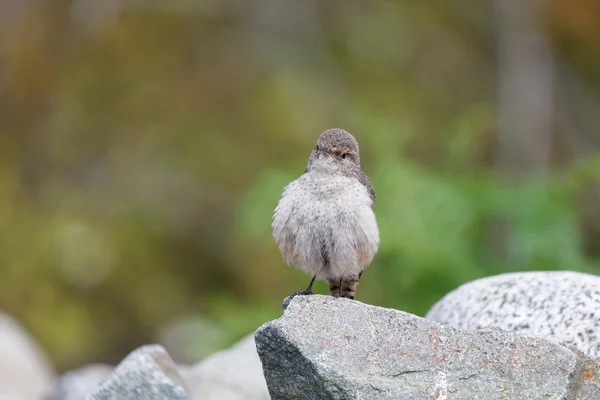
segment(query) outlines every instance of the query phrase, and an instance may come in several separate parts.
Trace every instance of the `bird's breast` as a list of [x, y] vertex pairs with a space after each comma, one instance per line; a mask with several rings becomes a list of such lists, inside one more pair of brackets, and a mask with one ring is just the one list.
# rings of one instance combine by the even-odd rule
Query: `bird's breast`
[[376, 218], [371, 208], [372, 201], [367, 188], [356, 179], [343, 176], [326, 176], [306, 174], [288, 185], [275, 211], [273, 223], [273, 234], [286, 262], [320, 277], [329, 276], [354, 276], [361, 272], [371, 261], [378, 247], [379, 239]]
[[367, 190], [357, 179], [343, 176], [332, 175], [334, 176], [316, 174], [312, 176], [310, 174], [299, 179], [297, 190], [304, 193], [303, 197], [317, 203], [326, 203], [320, 205], [329, 206], [336, 206], [343, 209], [363, 205], [371, 206], [372, 202], [370, 198]]

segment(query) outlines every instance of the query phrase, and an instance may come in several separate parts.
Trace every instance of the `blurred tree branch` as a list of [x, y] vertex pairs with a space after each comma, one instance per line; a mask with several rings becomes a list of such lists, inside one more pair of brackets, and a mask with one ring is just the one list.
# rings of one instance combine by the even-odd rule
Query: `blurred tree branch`
[[548, 167], [553, 126], [554, 96], [554, 62], [550, 43], [541, 22], [545, 4], [544, 0], [527, 1], [513, 0], [495, 0], [497, 20], [498, 52], [498, 118], [497, 145], [495, 160], [497, 170], [510, 178], [518, 178], [532, 173], [544, 174]]
[[[496, 145], [494, 159], [497, 179], [517, 182], [522, 178], [546, 175], [549, 163], [553, 125], [554, 93], [554, 77], [553, 58], [550, 43], [541, 24], [545, 0], [524, 1], [516, 0], [495, 0], [494, 5], [496, 14], [498, 79]], [[503, 260], [511, 253], [512, 229], [509, 221], [500, 216], [499, 220], [491, 221], [489, 225], [487, 246], [492, 255]]]

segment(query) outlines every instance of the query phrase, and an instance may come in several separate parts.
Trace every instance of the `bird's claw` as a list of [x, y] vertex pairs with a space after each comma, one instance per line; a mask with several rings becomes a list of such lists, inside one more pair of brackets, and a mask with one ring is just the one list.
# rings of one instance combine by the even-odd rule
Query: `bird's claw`
[[312, 295], [313, 293], [312, 291], [307, 289], [307, 290], [295, 292], [285, 298], [282, 305], [282, 310], [285, 311], [285, 310], [293, 298], [299, 295]]

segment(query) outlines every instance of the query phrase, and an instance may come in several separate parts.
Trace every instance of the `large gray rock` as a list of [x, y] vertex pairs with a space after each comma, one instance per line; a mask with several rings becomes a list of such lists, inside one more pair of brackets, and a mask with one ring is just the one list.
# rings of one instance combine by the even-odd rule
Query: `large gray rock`
[[191, 398], [185, 389], [185, 385], [177, 372], [177, 368], [163, 347], [158, 345], [148, 345], [139, 348], [126, 357], [104, 383], [96, 390], [85, 398], [89, 400], [187, 400]]
[[54, 375], [48, 359], [43, 351], [28, 333], [12, 318], [0, 312], [0, 400], [39, 400], [50, 388], [54, 379]]
[[253, 335], [249, 335], [229, 349], [211, 355], [192, 367], [180, 367], [180, 373], [189, 388], [189, 393], [203, 400], [270, 400], [269, 394], [262, 371], [262, 367], [257, 353]]
[[112, 371], [114, 367], [104, 364], [90, 364], [75, 370], [69, 371], [65, 373], [58, 379], [52, 392], [45, 397], [44, 400], [84, 400], [86, 396], [97, 388], [109, 375]]
[[[194, 366], [176, 366], [162, 346], [154, 345], [141, 347], [128, 356], [110, 376], [106, 382], [90, 396], [87, 400], [124, 399], [187, 399], [194, 395], [196, 399], [209, 400], [270, 400], [253, 336], [252, 334], [230, 348], [209, 356]], [[61, 378], [53, 395], [45, 400], [83, 400], [86, 394], [95, 389], [94, 383], [106, 373], [105, 366], [99, 370], [97, 366], [89, 366], [65, 375]]]
[[508, 331], [522, 331], [540, 335], [554, 337], [568, 345], [575, 346], [592, 358], [600, 360], [600, 277], [588, 274], [566, 271], [554, 271], [552, 272], [529, 272], [509, 273], [480, 279], [463, 285], [448, 294], [428, 311], [426, 318], [462, 329], [475, 330], [487, 327], [496, 327]]
[[283, 316], [262, 326], [256, 333], [257, 348], [272, 399], [345, 399], [428, 399], [482, 399], [600, 399], [599, 366], [593, 361], [582, 357], [553, 340], [540, 337], [493, 330], [473, 332], [462, 331], [400, 311], [366, 305], [356, 301], [317, 295], [295, 297], [290, 303]]

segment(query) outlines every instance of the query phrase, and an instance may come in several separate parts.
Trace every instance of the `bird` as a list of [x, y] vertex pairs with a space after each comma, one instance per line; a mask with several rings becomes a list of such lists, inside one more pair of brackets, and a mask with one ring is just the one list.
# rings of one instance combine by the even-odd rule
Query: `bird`
[[342, 129], [334, 128], [323, 131], [309, 156], [306, 169], [300, 177], [287, 185], [275, 209], [272, 222], [273, 236], [285, 262], [309, 274], [312, 278], [306, 290], [295, 293], [291, 295], [312, 295], [312, 287], [316, 279], [328, 282], [331, 296], [354, 299], [359, 280], [377, 252], [380, 240], [376, 217], [373, 209], [376, 199], [375, 191], [368, 177], [361, 169], [358, 143], [352, 134]]

